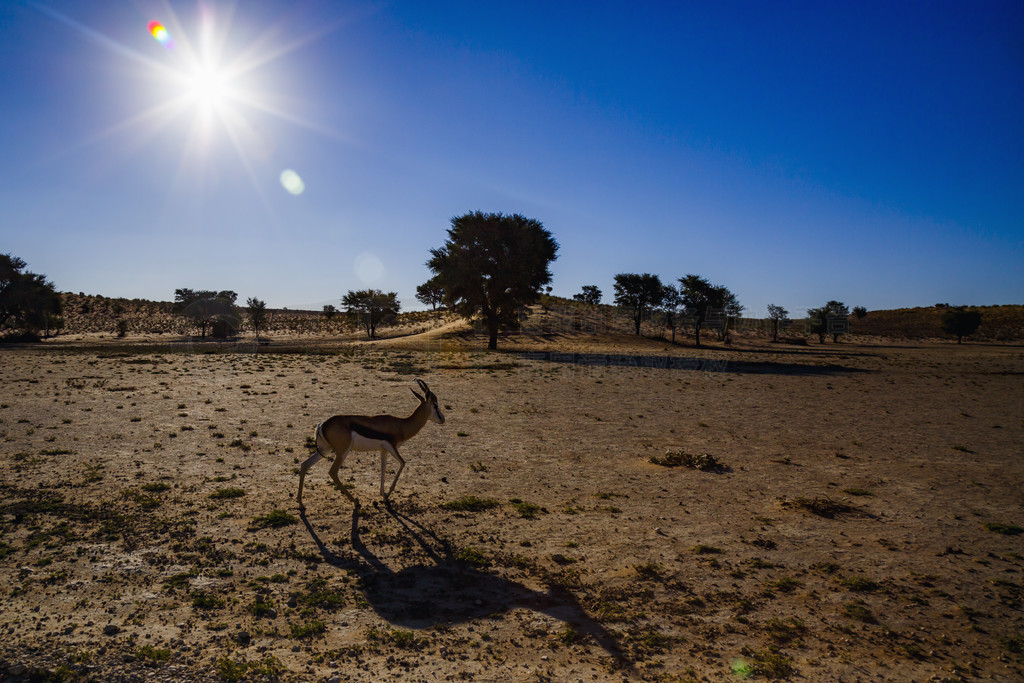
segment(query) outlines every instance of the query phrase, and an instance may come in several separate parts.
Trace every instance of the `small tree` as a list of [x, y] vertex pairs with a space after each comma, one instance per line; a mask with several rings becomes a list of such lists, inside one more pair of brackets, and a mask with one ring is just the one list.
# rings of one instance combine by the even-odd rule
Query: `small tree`
[[731, 344], [729, 335], [731, 328], [741, 314], [744, 307], [740, 304], [736, 295], [723, 286], [716, 286], [712, 288], [712, 298], [711, 305], [713, 309], [720, 310], [723, 316], [722, 325], [719, 335], [719, 339]]
[[21, 329], [27, 332], [34, 333], [43, 329], [62, 325], [59, 317], [62, 311], [62, 301], [52, 282], [47, 281], [45, 275], [28, 272], [22, 272], [27, 264], [23, 259], [7, 254], [0, 254], [0, 330], [9, 329]]
[[323, 306], [323, 314], [326, 320], [330, 321], [338, 312], [337, 308], [331, 304], [327, 304]]
[[840, 319], [845, 320], [849, 315], [849, 308], [842, 302], [831, 300], [824, 307], [808, 310], [809, 324], [809, 331], [817, 335], [820, 343], [824, 343], [826, 334], [833, 334], [833, 341], [837, 343], [841, 333], [835, 322]]
[[350, 291], [344, 296], [341, 302], [349, 315], [362, 322], [369, 338], [375, 337], [377, 327], [385, 317], [398, 314], [400, 307], [396, 292], [385, 293], [376, 289], [367, 289], [369, 290]]
[[594, 285], [584, 285], [581, 292], [573, 296], [573, 299], [580, 302], [593, 305], [598, 305], [601, 303], [602, 293], [600, 289]]
[[957, 337], [958, 344], [962, 344], [963, 337], [972, 335], [976, 332], [981, 323], [981, 315], [979, 311], [975, 310], [969, 310], [962, 306], [947, 308], [942, 319], [942, 327], [943, 331]]
[[772, 304], [768, 304], [768, 310], [769, 318], [772, 322], [773, 342], [777, 342], [780, 325], [783, 321], [788, 319], [787, 317], [789, 313], [785, 308]]
[[671, 341], [675, 344], [676, 332], [679, 320], [679, 310], [682, 305], [682, 292], [676, 287], [670, 284], [663, 286], [663, 294], [660, 309], [664, 317], [665, 324], [671, 329]]
[[679, 289], [682, 306], [686, 309], [686, 314], [692, 321], [694, 326], [696, 346], [700, 347], [700, 334], [702, 326], [707, 319], [709, 313], [713, 306], [714, 288], [707, 279], [694, 274], [689, 274], [679, 279], [680, 285]]
[[247, 299], [247, 307], [246, 309], [249, 320], [253, 327], [255, 337], [258, 339], [259, 329], [264, 326], [267, 318], [267, 311], [265, 302], [254, 297]]
[[499, 329], [517, 326], [521, 309], [538, 301], [542, 288], [552, 280], [549, 264], [557, 258], [558, 244], [540, 222], [518, 214], [484, 213], [478, 211], [452, 218], [447, 240], [442, 247], [431, 250], [431, 258], [426, 264], [438, 279], [446, 305], [468, 318], [480, 314], [488, 331], [488, 349], [496, 349]]
[[867, 316], [868, 313], [866, 308], [862, 306], [857, 306], [852, 309], [853, 315], [859, 320], [860, 320]]
[[205, 339], [207, 328], [217, 323], [221, 323], [222, 328], [237, 326], [238, 319], [235, 304], [237, 293], [227, 290], [218, 292], [211, 290], [194, 290], [186, 288], [176, 289], [173, 311], [191, 320], [201, 328], [201, 335]]
[[657, 275], [647, 274], [623, 273], [615, 276], [614, 288], [616, 305], [630, 309], [634, 323], [636, 335], [640, 335], [641, 322], [646, 318], [650, 310], [660, 306], [664, 297], [664, 289], [660, 279]]
[[426, 305], [430, 305], [432, 311], [436, 311], [438, 306], [443, 302], [444, 293], [437, 276], [434, 276], [416, 288], [416, 299]]

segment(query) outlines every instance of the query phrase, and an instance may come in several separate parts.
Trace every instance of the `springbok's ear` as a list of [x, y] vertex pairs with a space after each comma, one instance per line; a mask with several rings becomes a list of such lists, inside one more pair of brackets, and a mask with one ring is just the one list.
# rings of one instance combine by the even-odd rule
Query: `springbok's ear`
[[421, 403], [426, 402], [426, 399], [418, 393], [415, 390], [411, 389], [412, 393], [418, 398]]

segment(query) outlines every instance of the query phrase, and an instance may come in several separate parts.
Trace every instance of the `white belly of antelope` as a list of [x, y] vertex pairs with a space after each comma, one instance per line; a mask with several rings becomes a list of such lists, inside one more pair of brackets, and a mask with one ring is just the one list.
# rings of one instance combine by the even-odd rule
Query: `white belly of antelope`
[[349, 449], [360, 452], [377, 451], [386, 449], [385, 445], [386, 441], [365, 437], [353, 431], [351, 434], [351, 445]]

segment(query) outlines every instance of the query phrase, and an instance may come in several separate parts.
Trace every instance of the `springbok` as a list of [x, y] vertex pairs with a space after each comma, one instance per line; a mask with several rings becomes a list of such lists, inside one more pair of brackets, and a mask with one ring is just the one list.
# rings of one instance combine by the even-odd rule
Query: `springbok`
[[[413, 393], [421, 403], [408, 418], [400, 418], [390, 415], [365, 416], [353, 415], [336, 415], [317, 425], [314, 433], [316, 452], [301, 465], [297, 500], [300, 509], [304, 509], [302, 498], [304, 478], [308, 469], [321, 459], [333, 453], [334, 459], [329, 474], [342, 493], [358, 508], [359, 503], [340, 481], [338, 473], [349, 451], [367, 452], [380, 450], [381, 454], [381, 494], [386, 502], [394, 489], [405, 466], [405, 461], [399, 453], [398, 447], [416, 435], [429, 420], [443, 425], [446, 419], [438, 407], [437, 398], [424, 381], [417, 379], [417, 383], [425, 395], [421, 395], [413, 389]], [[384, 484], [386, 463], [388, 454], [395, 456], [400, 466], [389, 489], [385, 492]]]

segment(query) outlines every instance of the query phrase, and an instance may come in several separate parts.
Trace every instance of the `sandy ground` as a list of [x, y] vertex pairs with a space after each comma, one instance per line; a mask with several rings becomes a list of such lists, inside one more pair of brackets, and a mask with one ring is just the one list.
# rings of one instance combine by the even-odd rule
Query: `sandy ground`
[[[505, 340], [503, 353], [484, 352], [474, 338], [410, 348], [389, 344], [230, 347], [172, 344], [131, 349], [70, 344], [0, 351], [0, 677], [62, 680], [659, 680], [672, 681], [783, 678], [812, 681], [1024, 680], [1024, 388], [1024, 347], [991, 345], [850, 343], [800, 348], [751, 341], [727, 350], [696, 350], [657, 342], [580, 338]], [[341, 474], [364, 505], [355, 512], [319, 463], [306, 479], [304, 515], [296, 507], [297, 472], [315, 423], [335, 413], [411, 413], [416, 377], [429, 381], [448, 419], [442, 427], [431, 423], [401, 449], [409, 462], [388, 506], [379, 499], [379, 456], [350, 455]], [[712, 455], [721, 466], [710, 470], [654, 465], [649, 459], [681, 452]]]

